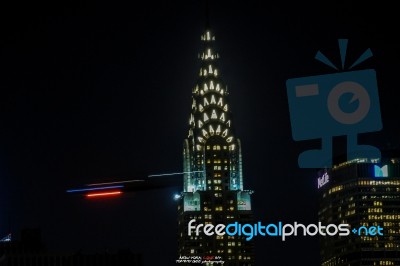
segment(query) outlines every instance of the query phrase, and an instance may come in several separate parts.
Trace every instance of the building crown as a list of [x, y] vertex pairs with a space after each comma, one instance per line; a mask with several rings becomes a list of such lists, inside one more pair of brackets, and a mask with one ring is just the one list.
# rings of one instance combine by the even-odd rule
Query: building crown
[[220, 72], [218, 66], [219, 55], [215, 48], [215, 37], [211, 30], [207, 29], [201, 36], [202, 45], [202, 49], [198, 56], [200, 60], [200, 69], [197, 83], [192, 92], [192, 108], [189, 123], [190, 127], [189, 132], [189, 138], [193, 138], [198, 151], [202, 148], [209, 138], [214, 137], [219, 137], [224, 139], [228, 145], [233, 145], [229, 147], [234, 149], [234, 137], [228, 100], [227, 96], [228, 92], [227, 87], [220, 78]]

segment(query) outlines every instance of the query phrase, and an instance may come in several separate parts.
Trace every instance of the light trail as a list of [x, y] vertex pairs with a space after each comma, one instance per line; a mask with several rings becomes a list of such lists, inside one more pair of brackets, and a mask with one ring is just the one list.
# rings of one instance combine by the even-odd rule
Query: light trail
[[122, 194], [122, 191], [112, 191], [112, 192], [96, 193], [86, 194], [87, 199], [88, 198], [101, 197], [107, 197], [114, 196]]
[[121, 185], [119, 186], [111, 186], [103, 187], [89, 188], [77, 189], [67, 190], [66, 192], [70, 193], [77, 192], [92, 191], [101, 190], [112, 189], [119, 188], [123, 188], [123, 186]]
[[167, 176], [177, 175], [186, 174], [193, 173], [204, 172], [202, 171], [192, 171], [188, 172], [184, 172], [172, 173], [160, 174], [156, 174], [150, 175], [147, 177], [152, 177]]
[[[108, 182], [96, 183], [86, 184], [85, 186], [89, 187], [90, 188], [73, 189], [67, 190], [65, 191], [69, 193], [80, 192], [93, 191], [104, 190], [121, 188], [125, 188], [123, 184], [140, 182], [144, 182], [147, 180], [125, 180], [123, 181], [116, 181]], [[156, 177], [169, 176], [187, 174], [196, 173], [200, 173], [204, 171], [189, 171], [187, 172], [180, 172], [172, 173], [156, 174], [148, 175], [148, 177]], [[92, 195], [103, 194], [101, 193], [96, 193], [94, 194], [88, 194], [85, 196]]]
[[128, 180], [126, 181], [120, 181], [106, 182], [100, 183], [86, 184], [86, 186], [98, 186], [105, 185], [120, 184], [127, 183], [138, 182], [142, 182], [145, 180]]

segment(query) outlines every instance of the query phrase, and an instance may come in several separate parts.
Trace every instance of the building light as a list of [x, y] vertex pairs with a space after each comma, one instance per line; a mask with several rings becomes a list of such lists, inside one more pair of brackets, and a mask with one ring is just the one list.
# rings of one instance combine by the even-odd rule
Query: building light
[[211, 58], [211, 49], [208, 49], [207, 52], [206, 59]]
[[218, 101], [217, 105], [223, 107], [223, 99], [221, 96]]
[[213, 136], [215, 132], [211, 124], [209, 127], [209, 129], [210, 135]]
[[211, 119], [217, 119], [218, 118], [216, 112], [214, 108], [212, 111]]
[[189, 123], [191, 126], [194, 122], [194, 117], [192, 113], [189, 121]]
[[12, 240], [12, 238], [11, 233], [9, 234], [1, 239], [0, 238], [0, 242], [11, 242]]
[[220, 135], [221, 131], [221, 127], [222, 126], [218, 125], [216, 130], [216, 134], [219, 135]]
[[205, 113], [204, 112], [203, 118], [204, 122], [207, 122], [209, 119], [208, 115]]
[[375, 177], [388, 177], [388, 165], [385, 165], [381, 167], [377, 165], [374, 165], [374, 171]]
[[181, 195], [179, 194], [175, 194], [174, 196], [174, 200], [179, 200], [181, 197]]
[[211, 97], [210, 103], [212, 104], [216, 104], [215, 96], [213, 94]]

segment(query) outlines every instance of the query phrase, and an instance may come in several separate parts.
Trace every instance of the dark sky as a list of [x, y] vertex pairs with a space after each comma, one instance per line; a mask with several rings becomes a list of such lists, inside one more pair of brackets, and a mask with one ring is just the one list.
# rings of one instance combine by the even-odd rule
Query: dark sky
[[[32, 1], [28, 3], [0, 3], [0, 236], [12, 232], [17, 239], [22, 228], [40, 227], [48, 249], [56, 251], [98, 251], [127, 248], [144, 253], [146, 265], [176, 265], [176, 204], [171, 196], [181, 188], [172, 188], [141, 192], [106, 201], [90, 201], [64, 193], [66, 189], [87, 183], [111, 179], [142, 178], [145, 174], [176, 172], [182, 170], [182, 143], [187, 134], [191, 92], [197, 77], [198, 69], [197, 54], [200, 48], [200, 39], [205, 23], [203, 1], [142, 1], [138, 6], [134, 0], [124, 3], [113, 1], [91, 3], [81, 0], [79, 4], [57, 1], [50, 3]], [[236, 134], [242, 141], [245, 188], [254, 189], [253, 204], [256, 219], [266, 223], [279, 221], [313, 223], [317, 222], [317, 192], [315, 170], [297, 168], [297, 157], [300, 152], [319, 144], [313, 141], [297, 142], [292, 141], [285, 83], [290, 78], [336, 72], [315, 60], [314, 55], [320, 48], [335, 64], [340, 61], [337, 38], [349, 38], [348, 61], [352, 62], [369, 47], [375, 55], [355, 69], [375, 68], [377, 72], [383, 127], [381, 132], [360, 135], [360, 141], [383, 148], [389, 145], [399, 146], [400, 134], [397, 101], [399, 52], [397, 8], [388, 4], [361, 4], [350, 1], [291, 2], [287, 1], [211, 1], [211, 25], [215, 32], [221, 57], [220, 66], [222, 77], [229, 87]], [[319, 265], [318, 239], [314, 237], [300, 237], [283, 242], [272, 238], [256, 238], [257, 265], [298, 265], [299, 258], [303, 265]], [[343, 143], [343, 138], [335, 138], [336, 143]]]

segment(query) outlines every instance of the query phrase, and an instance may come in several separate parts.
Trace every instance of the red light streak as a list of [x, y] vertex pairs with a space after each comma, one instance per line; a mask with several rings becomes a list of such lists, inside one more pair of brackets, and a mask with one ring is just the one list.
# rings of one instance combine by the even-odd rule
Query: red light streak
[[108, 191], [110, 192], [94, 193], [86, 194], [87, 199], [88, 198], [105, 197], [109, 197], [116, 196], [122, 194], [122, 191]]

